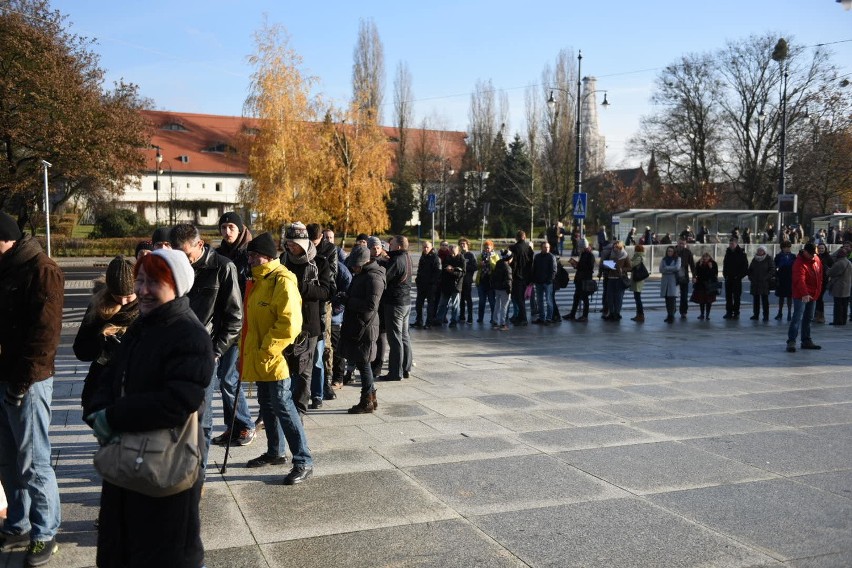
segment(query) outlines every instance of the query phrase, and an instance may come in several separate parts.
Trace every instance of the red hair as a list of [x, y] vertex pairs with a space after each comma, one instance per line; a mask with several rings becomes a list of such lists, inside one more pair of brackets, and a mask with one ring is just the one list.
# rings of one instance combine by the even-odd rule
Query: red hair
[[177, 291], [176, 283], [170, 268], [167, 263], [162, 257], [153, 254], [149, 254], [138, 259], [134, 267], [134, 277], [137, 277], [141, 268], [145, 269], [146, 275], [150, 278], [170, 285], [175, 292]]

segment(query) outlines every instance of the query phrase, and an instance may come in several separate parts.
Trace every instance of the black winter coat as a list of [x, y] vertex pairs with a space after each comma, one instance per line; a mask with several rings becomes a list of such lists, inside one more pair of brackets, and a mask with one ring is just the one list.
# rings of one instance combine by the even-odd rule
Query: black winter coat
[[410, 256], [407, 251], [400, 250], [388, 252], [388, 258], [380, 263], [386, 269], [386, 288], [382, 301], [384, 305], [395, 306], [410, 304], [412, 275], [412, 264]]
[[220, 356], [238, 340], [242, 324], [242, 301], [236, 267], [229, 259], [213, 251], [209, 245], [205, 245], [203, 254], [192, 266], [195, 273], [194, 283], [187, 295], [191, 308], [211, 337], [215, 356]]
[[375, 357], [376, 341], [379, 336], [379, 319], [378, 310], [381, 297], [385, 289], [386, 278], [385, 269], [375, 262], [371, 262], [363, 266], [360, 273], [354, 275], [349, 289], [341, 328], [340, 343], [342, 347], [343, 357], [354, 363], [369, 363]]
[[497, 263], [491, 277], [492, 290], [504, 290], [511, 293], [512, 287], [512, 266], [505, 260], [501, 259]]
[[732, 250], [729, 246], [726, 250], [723, 262], [723, 277], [726, 279], [742, 279], [746, 277], [748, 272], [748, 260], [745, 252], [741, 247], [737, 246]]
[[533, 263], [532, 282], [536, 284], [544, 284], [553, 282], [557, 271], [557, 261], [555, 256], [551, 253], [545, 253], [541, 252], [535, 255]]
[[302, 301], [302, 313], [303, 317], [302, 330], [308, 332], [311, 337], [318, 337], [323, 333], [325, 302], [329, 300], [331, 287], [331, 273], [326, 259], [320, 255], [316, 255], [313, 260], [317, 273], [316, 278], [312, 277], [313, 267], [310, 271], [308, 263], [298, 264], [289, 259], [289, 255], [286, 251], [281, 257], [281, 262], [296, 276]]
[[465, 259], [461, 254], [453, 256], [448, 256], [445, 258], [441, 272], [440, 288], [441, 293], [449, 296], [462, 290], [464, 277], [466, 272], [465, 267]]
[[422, 255], [419, 260], [416, 281], [417, 289], [423, 291], [427, 291], [438, 286], [440, 280], [441, 268], [441, 261], [436, 251], [432, 249], [429, 254]]
[[[83, 408], [90, 406], [91, 398], [98, 388], [104, 369], [119, 350], [127, 327], [133, 323], [140, 313], [137, 299], [121, 307], [113, 313], [115, 305], [105, 285], [102, 282], [96, 285], [96, 289], [73, 343], [74, 355], [81, 361], [92, 363], [85, 379], [81, 399]], [[121, 328], [115, 333], [105, 337], [104, 330], [109, 326]]]
[[529, 282], [532, 271], [534, 253], [528, 241], [524, 240], [515, 243], [508, 248], [513, 252], [512, 271], [513, 279], [521, 283], [525, 286]]
[[[165, 304], [138, 318], [124, 336], [121, 348], [103, 375], [103, 380], [85, 414], [104, 408], [109, 425], [117, 432], [143, 431], [181, 426], [191, 413], [203, 408], [204, 394], [214, 369], [214, 356], [209, 336], [192, 311], [187, 297], [182, 297]], [[201, 485], [200, 478], [193, 488], [169, 497], [154, 498], [117, 487], [107, 482], [103, 483], [100, 505], [97, 563], [98, 567], [153, 566], [160, 568], [196, 568], [203, 564], [203, 548], [200, 538], [199, 504]], [[126, 394], [121, 396], [123, 378]]]
[[325, 257], [330, 273], [330, 284], [329, 297], [333, 297], [337, 292], [338, 254], [337, 246], [323, 238], [317, 246], [316, 244], [317, 256]]

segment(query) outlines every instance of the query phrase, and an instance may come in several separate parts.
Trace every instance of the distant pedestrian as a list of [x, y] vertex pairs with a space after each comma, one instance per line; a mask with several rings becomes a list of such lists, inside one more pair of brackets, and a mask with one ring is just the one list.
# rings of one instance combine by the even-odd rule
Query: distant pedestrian
[[704, 252], [695, 267], [693, 281], [693, 292], [691, 300], [699, 305], [700, 311], [699, 320], [709, 320], [711, 308], [717, 297], [718, 291], [717, 285], [718, 279], [718, 266], [712, 257], [708, 252]]
[[644, 253], [645, 247], [641, 244], [637, 244], [634, 249], [634, 252], [631, 258], [631, 278], [630, 289], [633, 293], [636, 310], [636, 316], [630, 319], [640, 324], [645, 321], [643, 302], [641, 296], [644, 286], [646, 280], [641, 280], [637, 281], [633, 276], [637, 267], [644, 264]]
[[513, 257], [512, 252], [508, 249], [501, 251], [500, 259], [495, 267], [492, 277], [492, 285], [495, 292], [496, 307], [495, 308], [495, 323], [493, 327], [502, 331], [508, 331], [507, 318], [507, 314], [512, 285], [512, 267], [511, 265]]
[[848, 308], [850, 300], [850, 287], [852, 287], [852, 264], [847, 257], [844, 249], [839, 249], [836, 254], [834, 263], [828, 272], [829, 281], [828, 279], [829, 291], [834, 299], [834, 307], [831, 325], [840, 326], [846, 325], [848, 320]]
[[769, 293], [772, 288], [772, 283], [777, 283], [774, 261], [768, 254], [765, 246], [760, 245], [757, 250], [749, 266], [748, 272], [748, 276], [750, 283], [750, 292], [753, 297], [753, 314], [750, 320], [758, 320], [760, 316], [761, 306], [763, 311], [763, 321], [768, 321], [769, 315]]
[[796, 352], [796, 340], [801, 328], [801, 348], [815, 350], [822, 348], [813, 342], [811, 336], [811, 323], [815, 310], [816, 299], [820, 294], [822, 283], [822, 273], [821, 262], [816, 254], [816, 246], [812, 243], [806, 243], [796, 258], [791, 269], [792, 277], [793, 315], [788, 330], [788, 336], [786, 350], [790, 352]]
[[781, 320], [783, 316], [783, 308], [786, 300], [787, 308], [787, 322], [791, 321], [792, 317], [793, 294], [792, 287], [792, 268], [797, 256], [791, 252], [792, 245], [790, 241], [785, 240], [781, 244], [781, 251], [775, 256], [774, 261], [776, 270], [777, 284], [775, 294], [778, 298], [778, 310], [775, 320]]
[[742, 292], [742, 280], [747, 276], [748, 270], [748, 260], [745, 252], [739, 245], [738, 238], [732, 237], [729, 240], [729, 245], [725, 252], [723, 263], [723, 275], [724, 279], [726, 311], [722, 319], [738, 319], [740, 314], [740, 308]]
[[677, 255], [674, 246], [668, 246], [665, 252], [665, 256], [661, 259], [658, 272], [661, 274], [660, 295], [665, 301], [667, 316], [664, 322], [673, 324], [677, 306], [677, 298], [679, 291], [679, 286], [677, 280], [681, 267], [681, 260]]

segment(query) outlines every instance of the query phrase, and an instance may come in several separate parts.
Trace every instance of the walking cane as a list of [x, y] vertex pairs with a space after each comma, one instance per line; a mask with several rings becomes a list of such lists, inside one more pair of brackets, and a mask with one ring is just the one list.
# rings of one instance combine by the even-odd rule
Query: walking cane
[[240, 375], [235, 392], [235, 397], [232, 416], [232, 420], [228, 430], [229, 434], [227, 441], [226, 440], [225, 454], [222, 467], [219, 474], [223, 475], [226, 473], [230, 447], [233, 436], [234, 429], [240, 392], [242, 380], [242, 376]]

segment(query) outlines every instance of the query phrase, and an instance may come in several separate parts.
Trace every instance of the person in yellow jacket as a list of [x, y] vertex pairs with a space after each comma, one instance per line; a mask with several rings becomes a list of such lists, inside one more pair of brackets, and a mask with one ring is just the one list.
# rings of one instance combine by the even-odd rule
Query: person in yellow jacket
[[285, 348], [298, 349], [302, 323], [301, 298], [295, 276], [280, 263], [275, 243], [270, 233], [263, 233], [248, 243], [247, 250], [252, 279], [247, 288], [244, 308], [245, 318], [240, 346], [241, 380], [257, 383], [257, 397], [267, 437], [267, 452], [247, 462], [247, 468], [286, 463], [285, 448], [282, 433], [293, 455], [293, 468], [283, 481], [286, 486], [300, 483], [312, 475], [313, 464], [303, 425], [291, 395], [290, 384], [290, 373], [284, 354]]

